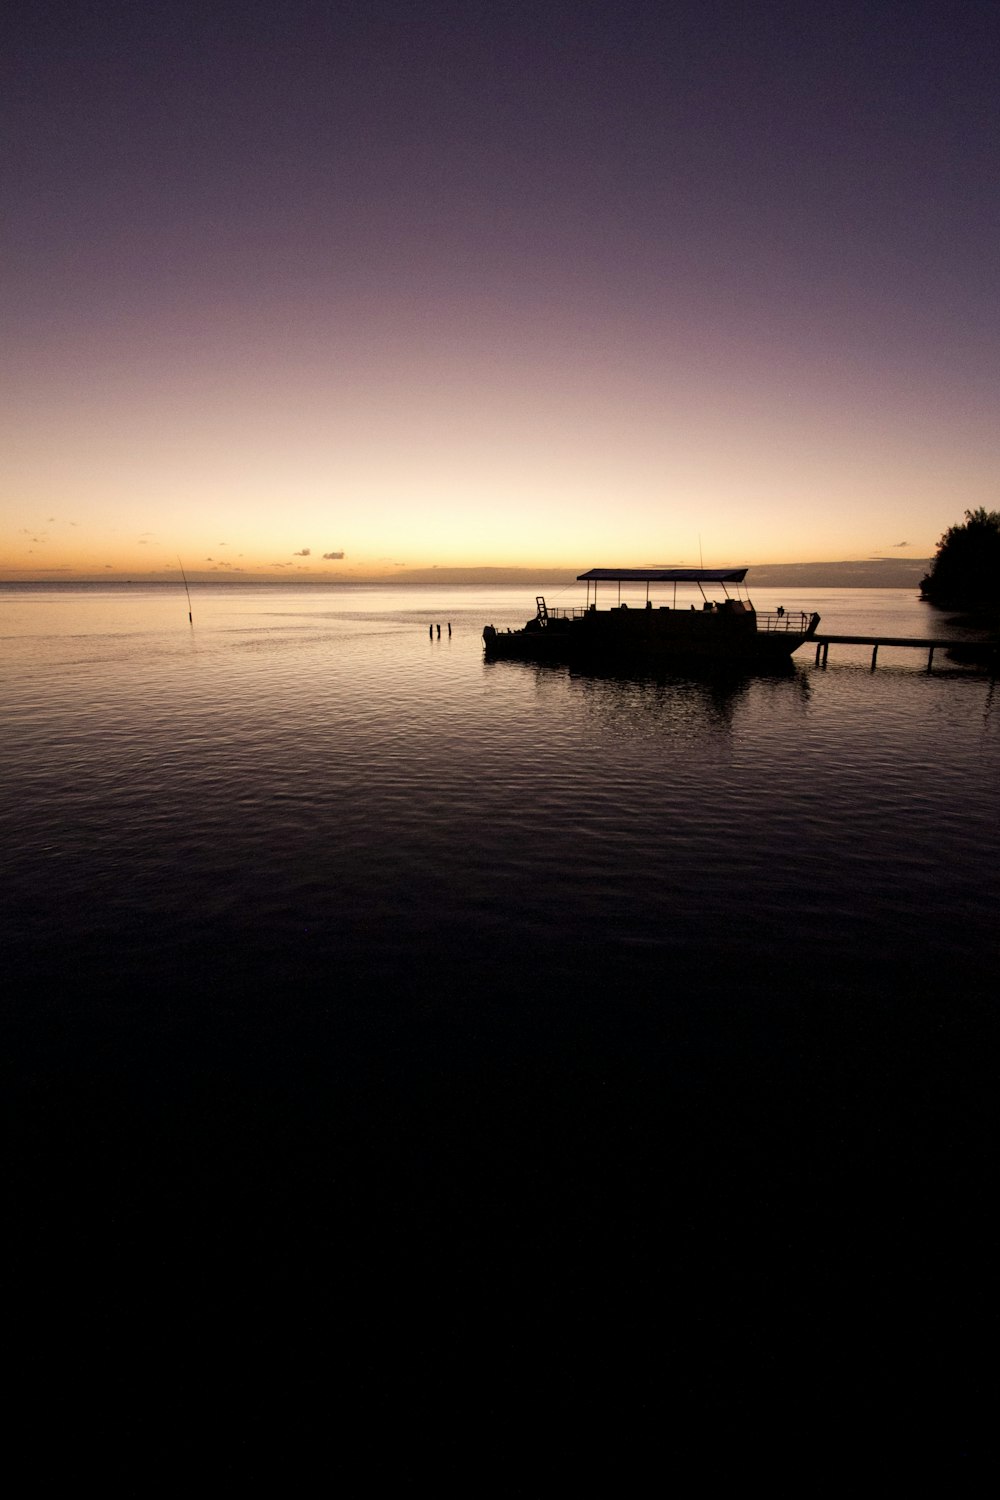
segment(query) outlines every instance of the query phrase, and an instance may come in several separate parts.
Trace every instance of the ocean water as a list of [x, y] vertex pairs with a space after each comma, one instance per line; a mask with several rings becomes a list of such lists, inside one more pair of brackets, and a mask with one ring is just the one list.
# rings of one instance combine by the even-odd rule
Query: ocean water
[[[166, 587], [2, 590], [3, 940], [14, 1242], [33, 1315], [73, 1329], [74, 1358], [119, 1349], [172, 1371], [185, 1348], [270, 1390], [279, 1367], [307, 1405], [347, 1377], [357, 1415], [422, 1410], [422, 1442], [436, 1429], [427, 1403], [510, 1425], [512, 1404], [563, 1423], [601, 1415], [648, 1439], [681, 1408], [725, 1432], [756, 1391], [801, 1403], [804, 1370], [817, 1394], [810, 1416], [883, 1431], [903, 1388], [925, 1436], [959, 1461], [983, 1447], [988, 1388], [976, 1357], [984, 1309], [1000, 895], [1000, 704], [987, 677], [917, 653], [832, 647], [825, 669], [803, 648], [787, 677], [608, 676], [481, 659], [481, 625], [519, 625], [533, 610], [533, 591], [510, 587], [194, 587], [192, 626], [182, 591]], [[964, 637], [960, 628], [900, 590], [755, 594], [757, 607], [818, 608], [826, 631]], [[320, 1341], [328, 1354], [317, 1382], [298, 1387]]]
[[[252, 982], [262, 963], [274, 977], [319, 982], [336, 975], [403, 985], [413, 962], [515, 965], [520, 949], [572, 981], [581, 943], [620, 952], [622, 964], [697, 963], [720, 944], [748, 962], [838, 963], [848, 949], [871, 963], [963, 963], [989, 951], [995, 934], [998, 737], [993, 684], [939, 660], [929, 679], [923, 654], [885, 648], [873, 675], [867, 648], [836, 647], [822, 672], [804, 647], [788, 679], [613, 679], [481, 659], [482, 623], [519, 624], [533, 604], [522, 589], [198, 589], [193, 629], [181, 594], [165, 589], [6, 592], [0, 605], [7, 732], [3, 747], [8, 953], [27, 967], [79, 963], [82, 944], [104, 978], [163, 974], [191, 950], [219, 982]], [[941, 617], [899, 591], [824, 591], [811, 596], [830, 631], [915, 635], [943, 633]]]

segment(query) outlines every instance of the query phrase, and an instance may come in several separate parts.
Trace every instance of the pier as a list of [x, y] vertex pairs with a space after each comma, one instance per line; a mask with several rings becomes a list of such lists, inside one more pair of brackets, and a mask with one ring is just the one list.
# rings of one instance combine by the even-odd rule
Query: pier
[[921, 650], [927, 653], [926, 671], [931, 672], [935, 650], [960, 647], [980, 652], [987, 659], [991, 674], [995, 674], [1000, 656], [1000, 642], [994, 641], [977, 642], [969, 641], [958, 641], [953, 638], [929, 638], [817, 633], [812, 639], [816, 646], [815, 664], [826, 666], [830, 644], [864, 645], [872, 647], [871, 670], [875, 670], [880, 645]]

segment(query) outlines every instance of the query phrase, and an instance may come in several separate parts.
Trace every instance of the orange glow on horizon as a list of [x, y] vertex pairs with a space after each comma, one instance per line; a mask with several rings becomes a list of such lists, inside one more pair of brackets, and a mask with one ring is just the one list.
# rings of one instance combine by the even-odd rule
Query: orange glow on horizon
[[312, 578], [394, 577], [403, 569], [505, 567], [566, 570], [664, 561], [729, 565], [932, 554], [941, 532], [969, 506], [994, 503], [996, 437], [993, 407], [956, 388], [945, 402], [935, 382], [888, 368], [866, 372], [829, 360], [817, 372], [791, 344], [756, 353], [703, 329], [668, 323], [613, 361], [600, 358], [587, 337], [549, 328], [517, 342], [488, 317], [465, 339], [390, 344], [368, 325], [352, 332], [337, 362], [317, 352], [302, 321], [275, 334], [257, 363], [244, 363], [239, 326], [210, 355], [136, 358], [135, 328], [69, 340], [63, 335], [34, 350], [22, 396], [8, 403], [7, 469], [0, 488], [0, 578], [157, 575], [174, 569], [179, 554], [190, 572]]

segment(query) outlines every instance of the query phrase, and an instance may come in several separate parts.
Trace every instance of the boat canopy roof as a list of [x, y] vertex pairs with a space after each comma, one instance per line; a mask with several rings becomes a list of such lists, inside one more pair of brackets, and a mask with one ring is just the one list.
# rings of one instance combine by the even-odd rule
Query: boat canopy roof
[[745, 566], [736, 568], [706, 569], [701, 568], [653, 569], [594, 568], [577, 576], [577, 581], [661, 582], [665, 583], [680, 582], [703, 583], [742, 583], [748, 570]]

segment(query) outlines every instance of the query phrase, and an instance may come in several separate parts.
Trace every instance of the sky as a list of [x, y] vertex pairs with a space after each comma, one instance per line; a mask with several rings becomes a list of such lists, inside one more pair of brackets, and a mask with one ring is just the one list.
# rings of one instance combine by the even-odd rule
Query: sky
[[155, 574], [166, 570], [303, 579], [393, 577], [424, 568], [640, 566], [926, 556], [967, 507], [998, 508], [1000, 324], [997, 110], [1000, 13], [994, 4], [839, 0], [834, 6], [721, 0], [435, 3], [388, 0], [88, 4], [16, 0], [3, 21], [0, 580]]

